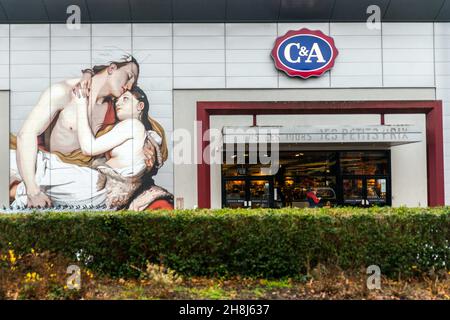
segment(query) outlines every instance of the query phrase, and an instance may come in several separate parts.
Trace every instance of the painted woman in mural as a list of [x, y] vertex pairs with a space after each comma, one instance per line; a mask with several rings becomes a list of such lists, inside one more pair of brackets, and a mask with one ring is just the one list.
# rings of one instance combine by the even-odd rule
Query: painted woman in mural
[[[97, 184], [92, 182], [101, 174], [91, 167], [106, 155], [83, 154], [79, 139], [77, 115], [79, 102], [73, 95], [73, 89], [81, 79], [72, 79], [53, 85], [42, 94], [39, 101], [27, 118], [16, 139], [11, 139], [11, 147], [16, 150], [11, 150], [11, 190], [10, 195], [16, 205], [26, 205], [30, 207], [58, 205], [97, 205], [105, 202], [105, 190], [98, 190]], [[116, 116], [112, 101], [121, 96], [135, 85], [139, 74], [139, 65], [133, 57], [127, 60], [94, 67], [91, 80], [88, 73], [89, 85], [89, 102], [86, 110], [90, 116], [90, 129], [97, 137], [114, 128]], [[167, 157], [167, 148], [165, 144], [164, 130], [157, 122], [149, 118], [153, 128], [162, 139], [161, 144], [155, 143], [155, 139], [146, 139], [143, 148], [146, 167], [146, 173], [144, 181], [134, 195], [134, 202], [142, 205], [130, 207], [136, 209], [144, 209], [158, 202], [156, 206], [171, 207], [171, 195], [165, 190], [154, 185], [149, 172], [155, 173], [157, 168]], [[69, 185], [74, 186], [71, 190], [75, 204], [66, 194]]]
[[[118, 121], [111, 130], [98, 137], [93, 136], [89, 126], [88, 111], [88, 99], [82, 97], [76, 98], [78, 123], [77, 130], [81, 149], [84, 155], [90, 156], [107, 155], [94, 161], [93, 167], [100, 172], [96, 177], [97, 190], [104, 191], [101, 201], [109, 208], [120, 208], [128, 204], [138, 188], [144, 185], [143, 181], [150, 179], [152, 174], [147, 168], [145, 161], [144, 144], [147, 139], [160, 148], [162, 144], [162, 138], [154, 129], [148, 115], [149, 103], [146, 94], [136, 85], [131, 90], [124, 92], [113, 104]], [[159, 151], [155, 165], [162, 162], [162, 155]], [[138, 209], [136, 201], [132, 207]]]

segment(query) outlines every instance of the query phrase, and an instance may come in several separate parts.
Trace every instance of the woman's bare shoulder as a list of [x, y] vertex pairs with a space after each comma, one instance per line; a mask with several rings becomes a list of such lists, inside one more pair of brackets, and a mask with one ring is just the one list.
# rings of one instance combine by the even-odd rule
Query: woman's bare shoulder
[[136, 119], [126, 119], [121, 121], [116, 124], [116, 127], [120, 127], [121, 130], [126, 129], [130, 129], [135, 134], [141, 132], [145, 132], [145, 128], [143, 124], [140, 120]]

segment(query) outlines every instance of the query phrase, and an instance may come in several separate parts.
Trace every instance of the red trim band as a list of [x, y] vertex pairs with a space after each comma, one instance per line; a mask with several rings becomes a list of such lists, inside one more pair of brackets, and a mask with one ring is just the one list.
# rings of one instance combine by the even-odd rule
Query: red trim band
[[[426, 117], [427, 168], [428, 206], [441, 206], [445, 204], [444, 177], [443, 136], [442, 109], [442, 101], [332, 101], [328, 102], [197, 102], [197, 119], [202, 125], [198, 137], [201, 148], [198, 153], [200, 157], [209, 144], [208, 139], [202, 139], [209, 127], [209, 116], [214, 115], [239, 115], [248, 114], [252, 115], [263, 114], [367, 114], [420, 113], [424, 113]], [[198, 208], [211, 208], [211, 186], [209, 161], [200, 160], [197, 169], [198, 197]]]

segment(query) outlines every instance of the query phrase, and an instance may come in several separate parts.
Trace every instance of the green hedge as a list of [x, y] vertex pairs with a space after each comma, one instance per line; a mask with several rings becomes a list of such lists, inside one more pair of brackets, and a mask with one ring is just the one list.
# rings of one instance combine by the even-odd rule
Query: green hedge
[[385, 275], [408, 274], [414, 271], [427, 271], [432, 268], [450, 270], [450, 208], [427, 209], [387, 208], [356, 209], [350, 208], [333, 209], [196, 210], [148, 212], [82, 213], [47, 213], [0, 215], [0, 253], [12, 248], [18, 252], [29, 252], [31, 248], [61, 253], [73, 259], [77, 256], [92, 269], [115, 276], [131, 276], [137, 271], [130, 266], [143, 267], [147, 261], [163, 264], [183, 274], [192, 275], [238, 275], [273, 277], [301, 275], [319, 263], [337, 266], [344, 269], [357, 269], [377, 264]]

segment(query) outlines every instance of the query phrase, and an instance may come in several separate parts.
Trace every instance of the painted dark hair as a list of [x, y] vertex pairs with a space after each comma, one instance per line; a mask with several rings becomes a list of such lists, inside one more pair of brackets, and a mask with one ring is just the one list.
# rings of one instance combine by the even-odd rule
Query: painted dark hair
[[119, 68], [120, 68], [130, 63], [134, 63], [137, 66], [138, 72], [136, 76], [136, 83], [139, 76], [140, 71], [140, 67], [139, 64], [135, 58], [131, 55], [127, 55], [123, 57], [121, 61], [110, 61], [108, 65], [97, 65], [92, 68], [93, 74], [95, 75], [99, 73], [107, 68], [112, 64], [114, 64]]
[[143, 102], [144, 106], [144, 107], [139, 118], [139, 119], [143, 124], [146, 130], [153, 130], [153, 128], [150, 122], [148, 112], [149, 114], [149, 102], [147, 97], [143, 90], [139, 87], [135, 86], [129, 91], [139, 102]]

